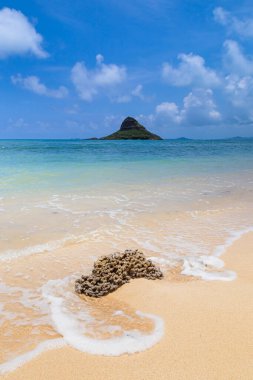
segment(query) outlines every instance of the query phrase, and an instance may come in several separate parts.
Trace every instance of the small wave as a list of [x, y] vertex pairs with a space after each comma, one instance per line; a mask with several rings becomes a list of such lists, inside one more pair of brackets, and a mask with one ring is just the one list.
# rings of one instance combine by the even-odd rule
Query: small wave
[[144, 240], [142, 241], [136, 238], [132, 238], [132, 240], [144, 249], [146, 249], [146, 250], [161, 254], [162, 253], [162, 249], [161, 249], [152, 243], [148, 240]]
[[[64, 345], [65, 343], [63, 339], [49, 339], [42, 341], [37, 334], [40, 332], [40, 327], [46, 326], [50, 326], [50, 320], [49, 316], [48, 305], [41, 295], [40, 289], [33, 289], [7, 285], [6, 283], [0, 282], [0, 295], [8, 295], [8, 301], [4, 303], [0, 303], [1, 323], [7, 323], [4, 329], [4, 338], [8, 337], [8, 340], [12, 347], [10, 352], [7, 342], [6, 348], [1, 345], [1, 352], [4, 362], [0, 364], [0, 375], [14, 370], [41, 353], [46, 350], [60, 347]], [[30, 332], [22, 342], [12, 338], [17, 331], [22, 331], [22, 327], [28, 327]], [[36, 347], [32, 350], [28, 351], [27, 344], [31, 347]], [[54, 333], [47, 332], [47, 336], [56, 334]], [[17, 309], [12, 306], [18, 305]], [[24, 353], [20, 354], [23, 350]]]
[[[50, 305], [51, 317], [56, 330], [69, 345], [81, 351], [97, 355], [114, 356], [118, 356], [126, 353], [131, 354], [145, 350], [156, 344], [162, 337], [164, 328], [162, 319], [157, 316], [136, 311], [136, 315], [153, 322], [154, 326], [152, 333], [143, 333], [136, 328], [130, 330], [122, 331], [122, 335], [103, 339], [93, 338], [86, 327], [92, 323], [92, 317], [87, 306], [80, 312], [71, 312], [67, 305], [68, 297], [71, 303], [76, 302], [80, 304], [80, 299], [73, 293], [66, 290], [66, 285], [69, 281], [69, 277], [63, 280], [50, 280], [47, 284], [43, 286], [42, 291], [43, 295]], [[111, 331], [115, 330], [115, 325], [107, 326], [107, 331]], [[82, 301], [82, 306], [86, 304]]]
[[212, 256], [203, 256], [197, 257], [188, 257], [183, 260], [183, 269], [181, 273], [185, 275], [198, 277], [204, 280], [213, 281], [211, 280], [229, 281], [233, 281], [236, 277], [236, 273], [232, 271], [222, 270], [224, 266], [224, 262], [220, 259], [216, 257]]
[[237, 276], [235, 272], [227, 270], [222, 270], [224, 266], [224, 262], [219, 258], [222, 254], [224, 254], [229, 247], [233, 245], [233, 243], [241, 238], [245, 234], [253, 231], [253, 227], [249, 227], [239, 231], [235, 231], [231, 233], [231, 236], [227, 239], [225, 243], [216, 247], [212, 255], [204, 255], [191, 257], [187, 257], [183, 259], [183, 269], [181, 273], [185, 275], [199, 277], [204, 280], [212, 281], [216, 280], [225, 281], [230, 281], [235, 280]]
[[12, 250], [8, 250], [0, 254], [0, 261], [4, 261], [7, 262], [20, 257], [24, 257], [29, 256], [35, 254], [41, 254], [45, 252], [49, 252], [65, 246], [65, 244], [75, 243], [79, 243], [85, 240], [85, 236], [81, 235], [82, 236], [76, 236], [72, 235], [65, 237], [65, 238], [41, 244], [26, 247], [22, 249]]
[[228, 248], [236, 241], [240, 239], [243, 235], [253, 231], [253, 227], [249, 227], [238, 231], [233, 231], [230, 236], [223, 245], [219, 245], [215, 250], [213, 255], [217, 257], [218, 257], [225, 253]]
[[[181, 265], [182, 269], [181, 274], [188, 276], [192, 276], [200, 278], [204, 280], [211, 281], [219, 280], [220, 281], [230, 281], [235, 280], [237, 276], [235, 272], [228, 270], [224, 270], [225, 265], [220, 256], [225, 253], [228, 248], [237, 240], [241, 238], [245, 234], [253, 231], [253, 227], [249, 227], [238, 231], [231, 232], [229, 237], [224, 244], [218, 245], [213, 251], [212, 255], [204, 254], [198, 254], [188, 255], [184, 257], [180, 256], [174, 256], [170, 254], [159, 254], [163, 256], [161, 257], [153, 256], [148, 258], [153, 261], [159, 265], [166, 267], [173, 267], [176, 265]], [[158, 250], [153, 250], [154, 252], [158, 252]]]

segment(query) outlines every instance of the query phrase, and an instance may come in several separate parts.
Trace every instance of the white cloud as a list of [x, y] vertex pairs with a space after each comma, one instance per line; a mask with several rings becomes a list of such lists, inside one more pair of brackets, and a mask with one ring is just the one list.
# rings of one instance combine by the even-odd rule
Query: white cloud
[[120, 95], [115, 98], [113, 98], [113, 101], [115, 101], [118, 103], [128, 103], [132, 101], [135, 96], [141, 100], [146, 100], [146, 98], [143, 93], [143, 86], [140, 84], [138, 84], [129, 94], [121, 95]]
[[14, 121], [11, 117], [8, 121], [8, 123], [11, 127], [16, 128], [24, 128], [29, 126], [29, 124], [21, 117], [19, 118], [15, 120]]
[[183, 117], [189, 124], [194, 125], [202, 125], [208, 124], [215, 123], [221, 119], [221, 114], [217, 111], [217, 107], [213, 99], [213, 93], [211, 89], [204, 90], [200, 89], [194, 92], [190, 92], [184, 99], [184, 107], [182, 111]]
[[71, 79], [79, 95], [83, 100], [87, 101], [91, 101], [98, 92], [103, 89], [107, 89], [114, 86], [122, 83], [126, 78], [126, 68], [123, 66], [119, 66], [115, 64], [107, 64], [103, 63], [104, 58], [99, 53], [96, 57], [96, 65], [95, 69], [90, 70], [85, 66], [84, 62], [77, 62], [74, 66], [71, 71]]
[[164, 123], [170, 123], [179, 125], [192, 126], [204, 126], [216, 123], [221, 120], [221, 116], [213, 99], [213, 93], [211, 89], [196, 89], [189, 93], [183, 100], [183, 106], [180, 108], [176, 103], [172, 102], [166, 102], [159, 104], [156, 108], [156, 118]]
[[229, 106], [225, 111], [227, 114], [227, 119], [242, 123], [252, 122], [253, 118], [253, 111], [252, 107], [253, 101], [253, 57], [247, 56], [236, 41], [228, 40], [224, 44], [224, 53], [223, 57], [224, 63], [224, 67], [227, 73], [224, 78], [223, 85], [223, 94], [225, 99]]
[[217, 86], [220, 82], [219, 78], [215, 71], [205, 66], [205, 60], [201, 56], [192, 54], [181, 54], [177, 57], [180, 61], [178, 68], [174, 68], [168, 63], [164, 63], [162, 70], [162, 75], [165, 80], [170, 84], [176, 86], [187, 86], [191, 85], [204, 86], [210, 87]]
[[68, 91], [65, 86], [61, 86], [57, 89], [50, 89], [46, 87], [43, 83], [41, 83], [39, 78], [35, 76], [22, 77], [19, 73], [18, 75], [14, 76], [11, 77], [12, 83], [16, 85], [17, 84], [26, 89], [39, 95], [43, 95], [48, 97], [59, 98], [63, 98], [67, 96], [68, 92]]
[[98, 64], [102, 64], [104, 60], [104, 59], [103, 55], [99, 54], [97, 54], [96, 57], [96, 61]]
[[143, 92], [143, 86], [140, 84], [138, 84], [134, 89], [132, 92], [132, 95], [139, 98], [139, 99], [144, 100], [145, 98]]
[[29, 21], [23, 13], [14, 9], [6, 8], [0, 9], [0, 58], [5, 58], [11, 55], [21, 55], [29, 53], [33, 54], [39, 58], [44, 58], [48, 56], [47, 52], [41, 46], [43, 39], [41, 35], [37, 33], [33, 25]]
[[238, 43], [232, 40], [227, 40], [224, 44], [225, 51], [224, 54], [224, 64], [228, 74], [224, 77], [224, 85], [223, 89], [226, 99], [230, 105], [229, 109], [227, 112], [227, 119], [231, 118], [239, 122], [253, 121], [253, 112], [252, 108], [253, 100], [253, 60], [251, 57], [247, 57], [243, 52]]
[[244, 75], [253, 74], [253, 60], [245, 56], [237, 42], [232, 40], [227, 40], [224, 44], [225, 52], [224, 57], [224, 61], [225, 65], [230, 72]]
[[166, 120], [170, 120], [174, 123], [176, 124], [180, 124], [182, 120], [182, 112], [180, 111], [178, 106], [173, 102], [164, 102], [156, 106], [156, 114], [160, 116], [162, 118]]
[[253, 102], [253, 78], [250, 76], [239, 76], [235, 74], [230, 74], [225, 79], [225, 92], [229, 101], [231, 102], [232, 106], [230, 109], [230, 114], [237, 120], [241, 122], [253, 121], [253, 110], [252, 106]]
[[129, 103], [132, 99], [133, 98], [129, 95], [120, 95], [115, 98], [112, 98], [112, 101], [118, 103]]
[[248, 105], [246, 101], [250, 96], [251, 104], [252, 106], [253, 94], [253, 78], [249, 76], [245, 76], [241, 77], [237, 75], [233, 75], [229, 75], [225, 78], [226, 80], [226, 84], [225, 89], [227, 93], [231, 96], [232, 101], [235, 106], [244, 106]]
[[241, 36], [246, 37], [253, 37], [253, 19], [247, 19], [241, 20], [234, 16], [229, 12], [225, 10], [221, 7], [216, 7], [213, 12], [215, 21], [228, 28], [228, 30], [230, 33], [234, 32]]

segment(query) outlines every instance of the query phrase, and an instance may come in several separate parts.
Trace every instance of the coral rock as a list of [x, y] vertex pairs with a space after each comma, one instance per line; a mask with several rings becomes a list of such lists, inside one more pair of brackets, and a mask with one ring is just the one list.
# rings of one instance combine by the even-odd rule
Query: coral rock
[[93, 297], [100, 297], [108, 294], [114, 291], [124, 284], [129, 282], [131, 278], [161, 279], [163, 275], [160, 269], [153, 264], [151, 260], [147, 260], [142, 252], [135, 250], [126, 250], [122, 253], [118, 252], [107, 256], [103, 256], [95, 262], [91, 276], [84, 275], [79, 279], [76, 280], [75, 285], [75, 291], [79, 294], [84, 294]]

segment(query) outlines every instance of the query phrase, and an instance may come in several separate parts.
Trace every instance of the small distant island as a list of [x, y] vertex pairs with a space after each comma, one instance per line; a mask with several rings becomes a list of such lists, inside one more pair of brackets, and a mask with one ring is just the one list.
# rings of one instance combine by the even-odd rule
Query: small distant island
[[[149, 131], [135, 119], [131, 117], [127, 117], [122, 123], [120, 129], [112, 134], [101, 138], [98, 140], [153, 140], [162, 140], [162, 139], [159, 135], [154, 134]], [[93, 138], [92, 140], [96, 139], [97, 138]]]

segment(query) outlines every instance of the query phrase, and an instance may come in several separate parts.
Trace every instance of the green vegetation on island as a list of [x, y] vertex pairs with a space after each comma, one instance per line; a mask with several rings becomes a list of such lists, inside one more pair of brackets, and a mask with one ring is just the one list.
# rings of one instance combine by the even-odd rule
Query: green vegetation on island
[[149, 131], [135, 119], [131, 117], [127, 117], [122, 123], [120, 129], [112, 134], [105, 137], [101, 138], [101, 140], [128, 140], [133, 139], [133, 140], [137, 139], [144, 140], [162, 140], [162, 139], [159, 135], [154, 134]]

